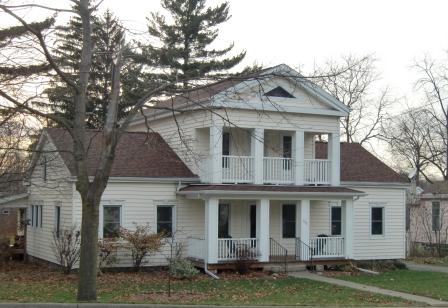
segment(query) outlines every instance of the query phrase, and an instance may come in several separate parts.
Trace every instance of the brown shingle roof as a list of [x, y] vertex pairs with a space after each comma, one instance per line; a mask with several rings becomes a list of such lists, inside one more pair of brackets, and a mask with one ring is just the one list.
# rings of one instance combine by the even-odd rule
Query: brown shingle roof
[[448, 181], [435, 181], [432, 183], [427, 183], [421, 184], [422, 187], [424, 191], [422, 192], [425, 194], [448, 194]]
[[258, 192], [271, 192], [314, 193], [338, 193], [361, 194], [364, 193], [360, 191], [338, 186], [337, 187], [323, 186], [305, 186], [271, 185], [263, 185], [241, 184], [220, 184], [216, 185], [200, 184], [191, 184], [179, 190], [185, 192], [208, 191], [223, 191]]
[[[115, 157], [110, 176], [113, 177], [139, 177], [160, 178], [173, 177], [185, 178], [196, 177], [168, 145], [158, 133], [142, 133], [126, 132], [121, 137], [116, 148]], [[46, 130], [55, 144], [72, 175], [76, 175], [72, 152], [73, 141], [70, 135], [66, 130], [57, 128], [50, 128]], [[100, 159], [101, 141], [101, 131], [90, 130], [86, 133], [90, 144], [88, 151], [88, 171], [89, 175], [93, 176]]]
[[[393, 182], [406, 183], [410, 182], [406, 178], [401, 176], [375, 156], [365, 149], [358, 143], [347, 143], [343, 142], [340, 144], [341, 166], [341, 181], [352, 182], [386, 182], [393, 183]], [[316, 158], [321, 159], [327, 159], [327, 143], [323, 142], [316, 142]]]

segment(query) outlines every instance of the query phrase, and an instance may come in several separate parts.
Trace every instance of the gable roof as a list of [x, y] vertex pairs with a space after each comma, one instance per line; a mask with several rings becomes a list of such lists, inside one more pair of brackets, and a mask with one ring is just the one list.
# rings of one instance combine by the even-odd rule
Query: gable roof
[[[197, 178], [158, 133], [149, 133], [127, 132], [123, 133], [117, 145], [115, 156], [110, 175], [112, 177], [134, 177], [157, 178]], [[58, 128], [47, 128], [45, 130], [58, 150], [71, 175], [75, 176], [76, 172], [72, 153], [73, 141], [70, 134], [64, 129]], [[89, 142], [88, 155], [88, 175], [93, 177], [100, 158], [102, 137], [101, 132], [97, 130], [88, 130], [87, 137]]]
[[[409, 180], [405, 177], [401, 176], [379, 159], [357, 143], [349, 143], [341, 142], [340, 149], [341, 181], [346, 182], [368, 182], [391, 183], [409, 183]], [[326, 142], [316, 142], [316, 148], [315, 157], [318, 159], [326, 159], [328, 146]]]
[[[181, 94], [159, 102], [153, 107], [149, 107], [145, 110], [145, 114], [166, 113], [173, 113], [165, 108], [171, 109], [175, 108], [180, 109], [194, 109], [198, 107], [203, 107], [207, 104], [213, 101], [213, 107], [229, 107], [229, 104], [222, 104], [221, 100], [228, 100], [230, 95], [241, 91], [252, 86], [259, 86], [260, 81], [266, 78], [289, 78], [308, 93], [312, 94], [338, 112], [348, 114], [350, 110], [347, 106], [328, 93], [319, 86], [284, 63], [279, 65], [263, 69], [257, 72], [246, 75], [232, 77], [206, 85], [191, 89]], [[134, 120], [143, 120], [142, 115], [137, 115]]]

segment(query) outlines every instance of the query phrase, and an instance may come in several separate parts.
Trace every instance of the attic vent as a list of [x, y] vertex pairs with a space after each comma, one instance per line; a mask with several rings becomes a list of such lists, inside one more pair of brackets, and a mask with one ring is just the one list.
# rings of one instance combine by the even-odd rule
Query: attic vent
[[295, 98], [295, 97], [283, 88], [280, 86], [277, 87], [269, 91], [264, 94], [266, 96], [276, 97], [291, 98]]

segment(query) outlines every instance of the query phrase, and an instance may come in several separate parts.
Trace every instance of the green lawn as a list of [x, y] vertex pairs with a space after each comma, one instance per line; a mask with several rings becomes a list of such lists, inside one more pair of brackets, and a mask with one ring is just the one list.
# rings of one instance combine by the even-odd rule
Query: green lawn
[[[414, 304], [400, 299], [372, 294], [303, 279], [282, 277], [260, 276], [242, 278], [235, 275], [225, 276], [219, 280], [214, 280], [203, 275], [193, 281], [176, 281], [172, 282], [173, 294], [169, 298], [167, 294], [167, 282], [165, 273], [111, 273], [102, 275], [99, 279], [99, 301], [109, 303], [149, 303], [247, 305], [325, 305], [356, 306], [363, 305], [367, 306], [384, 305], [406, 306]], [[29, 265], [12, 268], [0, 268], [0, 302], [14, 301], [21, 302], [75, 302], [77, 275], [66, 276], [57, 272], [53, 272]]]
[[429, 272], [405, 270], [394, 270], [396, 271], [385, 272], [378, 275], [374, 275], [362, 274], [354, 276], [340, 276], [336, 278], [372, 285], [388, 289], [426, 296], [443, 300], [448, 300], [448, 274], [433, 272]]

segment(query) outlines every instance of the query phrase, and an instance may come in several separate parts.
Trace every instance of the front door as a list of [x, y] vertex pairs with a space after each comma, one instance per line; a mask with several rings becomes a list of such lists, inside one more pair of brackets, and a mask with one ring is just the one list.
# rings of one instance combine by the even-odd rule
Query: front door
[[250, 205], [250, 238], [256, 238], [256, 205]]

